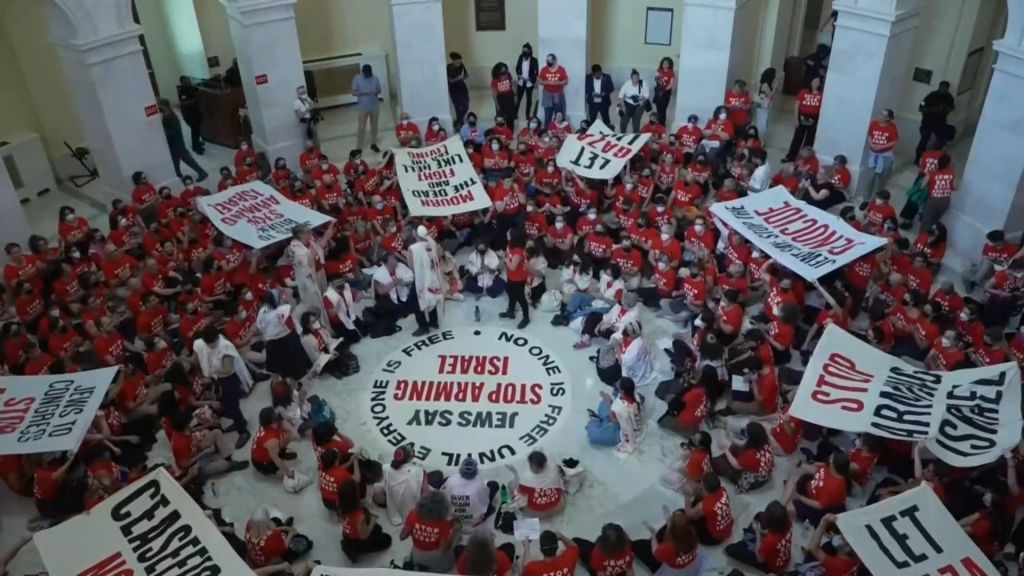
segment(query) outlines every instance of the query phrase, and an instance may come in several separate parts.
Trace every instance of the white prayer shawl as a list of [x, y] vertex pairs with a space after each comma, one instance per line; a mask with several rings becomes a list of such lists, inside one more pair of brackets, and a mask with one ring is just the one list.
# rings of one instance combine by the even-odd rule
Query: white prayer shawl
[[[476, 277], [479, 286], [483, 289], [489, 288], [493, 283], [495, 277], [500, 266], [500, 261], [496, 253], [492, 250], [488, 249], [482, 257], [476, 250], [472, 252], [467, 260], [466, 267], [471, 274]], [[488, 270], [484, 270], [485, 266]]]
[[321, 329], [320, 334], [323, 339], [327, 349], [326, 351], [320, 349], [320, 341], [314, 333], [305, 334], [301, 337], [301, 341], [305, 350], [313, 365], [310, 371], [311, 374], [318, 375], [322, 372], [324, 366], [330, 361], [333, 356], [333, 351], [339, 340], [333, 338], [325, 331]]
[[[620, 361], [623, 376], [632, 379], [637, 387], [645, 386], [654, 383], [657, 377], [654, 367], [653, 357], [649, 348], [642, 338], [636, 337], [622, 350]], [[617, 344], [621, 345], [621, 334], [614, 335], [612, 340], [618, 340]]]
[[323, 251], [315, 241], [309, 247], [297, 239], [292, 239], [285, 252], [284, 260], [293, 267], [295, 280], [301, 302], [307, 310], [316, 312], [324, 323], [328, 323], [328, 318], [322, 302], [322, 295], [327, 287], [326, 276], [322, 270], [317, 271], [317, 261], [323, 262]]
[[386, 505], [388, 517], [392, 525], [398, 526], [403, 524], [410, 511], [414, 509], [420, 498], [425, 474], [423, 469], [418, 464], [408, 463], [396, 470], [389, 465], [384, 467], [385, 471], [384, 477], [386, 500]]
[[443, 309], [445, 296], [443, 283], [441, 279], [440, 250], [432, 239], [425, 239], [411, 245], [409, 250], [418, 301], [420, 310], [425, 312], [438, 308], [439, 314], [443, 314]]
[[357, 317], [355, 306], [354, 296], [351, 287], [346, 284], [339, 290], [332, 286], [328, 287], [324, 294], [324, 298], [329, 302], [334, 313], [346, 329], [351, 330], [355, 330], [355, 320]]
[[594, 279], [590, 273], [580, 271], [580, 267], [575, 265], [563, 269], [562, 273], [563, 293], [572, 293], [573, 291], [590, 292], [594, 285]]
[[616, 454], [625, 456], [634, 452], [646, 434], [646, 423], [641, 405], [637, 402], [627, 402], [620, 396], [616, 396], [611, 405], [611, 410], [620, 426], [620, 442], [616, 447]]
[[638, 320], [639, 314], [639, 308], [636, 304], [631, 308], [624, 308], [621, 304], [617, 304], [604, 314], [602, 321], [603, 322], [613, 327], [614, 334], [619, 335], [621, 331], [628, 323]]
[[598, 283], [598, 288], [600, 293], [603, 298], [616, 302], [620, 301], [621, 297], [625, 292], [625, 282], [620, 278], [615, 280], [610, 276], [602, 276]]
[[254, 381], [244, 361], [233, 344], [221, 334], [217, 343], [212, 348], [201, 339], [196, 339], [193, 344], [193, 350], [197, 357], [202, 374], [207, 378], [218, 379], [217, 373], [221, 368], [225, 355], [233, 358], [234, 373], [240, 378], [244, 392], [252, 389]]
[[528, 287], [533, 288], [545, 281], [544, 271], [548, 268], [548, 264], [546, 259], [543, 255], [539, 255], [529, 260], [528, 265], [531, 273], [528, 279]]

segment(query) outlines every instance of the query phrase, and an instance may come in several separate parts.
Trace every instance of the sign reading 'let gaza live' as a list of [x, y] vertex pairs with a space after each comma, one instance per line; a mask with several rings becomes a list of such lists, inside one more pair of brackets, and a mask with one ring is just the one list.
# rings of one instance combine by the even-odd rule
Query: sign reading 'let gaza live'
[[568, 376], [563, 365], [546, 346], [535, 338], [513, 330], [482, 327], [460, 327], [441, 331], [409, 343], [388, 356], [375, 373], [367, 398], [372, 425], [380, 439], [393, 448], [412, 442], [417, 458], [429, 467], [456, 467], [464, 457], [471, 456], [485, 467], [524, 456], [554, 434], [568, 414], [571, 398]]

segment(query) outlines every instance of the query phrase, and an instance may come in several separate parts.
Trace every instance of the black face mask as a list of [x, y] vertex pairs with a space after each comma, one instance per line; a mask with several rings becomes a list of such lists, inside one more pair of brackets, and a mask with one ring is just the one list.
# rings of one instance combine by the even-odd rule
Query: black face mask
[[476, 120], [468, 120], [467, 123], [470, 127], [475, 127], [477, 123]]

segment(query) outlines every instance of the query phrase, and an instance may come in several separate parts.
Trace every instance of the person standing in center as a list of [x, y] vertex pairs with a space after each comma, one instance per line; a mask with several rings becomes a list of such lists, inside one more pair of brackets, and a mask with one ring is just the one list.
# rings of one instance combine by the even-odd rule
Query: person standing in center
[[796, 98], [797, 102], [796, 115], [797, 125], [795, 129], [787, 155], [783, 160], [784, 163], [793, 162], [799, 152], [804, 146], [813, 147], [823, 96], [821, 89], [821, 77], [817, 76], [811, 79], [809, 87], [799, 91]]
[[163, 98], [158, 101], [158, 107], [162, 117], [162, 123], [171, 157], [174, 170], [178, 178], [182, 178], [180, 163], [184, 162], [197, 173], [196, 181], [200, 182], [207, 178], [208, 174], [196, 161], [186, 147], [180, 121], [171, 107], [169, 100]]
[[470, 108], [470, 99], [468, 89], [466, 82], [469, 76], [462, 60], [462, 56], [457, 52], [452, 52], [449, 54], [450, 62], [447, 66], [447, 77], [450, 97], [452, 101], [454, 109], [454, 115], [453, 120], [454, 128], [458, 130]]
[[410, 246], [408, 259], [414, 275], [415, 290], [411, 294], [415, 294], [415, 314], [418, 327], [413, 333], [414, 337], [422, 336], [439, 327], [439, 312], [443, 313], [445, 296], [444, 285], [441, 279], [441, 249], [430, 236], [428, 230], [424, 225], [420, 225], [415, 232], [420, 240]]
[[631, 69], [630, 81], [623, 84], [619, 91], [620, 105], [620, 133], [626, 133], [627, 126], [631, 121], [633, 133], [639, 132], [641, 117], [649, 105], [649, 89], [640, 77], [639, 72], [635, 69]]
[[525, 43], [522, 48], [522, 51], [516, 63], [517, 85], [517, 92], [515, 105], [516, 117], [518, 117], [520, 105], [525, 95], [526, 103], [526, 108], [524, 114], [524, 119], [530, 119], [533, 115], [533, 91], [538, 79], [539, 66], [537, 58], [533, 56], [531, 43]]
[[514, 319], [517, 304], [522, 308], [523, 318], [518, 325], [518, 329], [523, 329], [530, 323], [529, 312], [530, 308], [525, 294], [526, 284], [528, 277], [527, 260], [525, 252], [525, 234], [522, 229], [516, 228], [509, 231], [508, 244], [508, 249], [505, 256], [506, 271], [507, 277], [506, 289], [509, 301], [507, 310], [498, 315], [502, 318]]
[[544, 110], [544, 126], [548, 126], [557, 111], [565, 114], [565, 87], [568, 83], [569, 79], [568, 75], [564, 68], [557, 63], [557, 57], [553, 54], [548, 54], [546, 60], [546, 67], [539, 73], [539, 82], [543, 88], [541, 104]]
[[373, 73], [372, 67], [368, 64], [362, 64], [361, 73], [354, 77], [352, 83], [352, 93], [357, 99], [358, 120], [357, 137], [357, 149], [362, 150], [365, 139], [365, 132], [366, 122], [370, 123], [370, 133], [371, 150], [378, 153], [380, 152], [377, 142], [377, 138], [379, 114], [379, 96], [382, 91], [380, 81]]
[[611, 77], [603, 74], [602, 67], [594, 63], [590, 80], [585, 85], [585, 95], [587, 103], [589, 123], [593, 123], [599, 114], [601, 119], [606, 125], [610, 125], [609, 109], [611, 104], [611, 97], [614, 92], [614, 86]]
[[293, 267], [297, 290], [301, 304], [309, 311], [315, 311], [324, 325], [329, 325], [329, 318], [324, 307], [322, 297], [327, 288], [326, 274], [323, 266], [325, 261], [324, 247], [333, 234], [334, 221], [321, 239], [315, 238], [310, 228], [305, 225], [298, 225], [292, 229], [292, 240], [285, 250], [284, 260]]

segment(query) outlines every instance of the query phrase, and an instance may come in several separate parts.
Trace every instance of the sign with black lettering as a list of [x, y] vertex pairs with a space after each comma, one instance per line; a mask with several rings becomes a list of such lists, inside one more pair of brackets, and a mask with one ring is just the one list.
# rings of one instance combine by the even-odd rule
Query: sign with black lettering
[[623, 170], [628, 160], [636, 154], [650, 140], [650, 133], [617, 134], [599, 119], [595, 120], [584, 135], [568, 134], [558, 152], [556, 160], [558, 166], [572, 172], [581, 177], [596, 179], [610, 179]]
[[300, 224], [313, 228], [334, 220], [329, 216], [288, 199], [264, 182], [251, 182], [230, 187], [220, 193], [196, 198], [197, 207], [222, 233], [243, 244], [258, 249], [292, 237], [292, 229]]
[[410, 214], [414, 216], [445, 216], [490, 208], [492, 202], [485, 189], [465, 150], [462, 140], [456, 135], [444, 142], [420, 148], [398, 148], [393, 151], [398, 182]]
[[354, 569], [350, 567], [344, 568], [319, 565], [314, 567], [311, 576], [351, 576], [354, 574], [361, 576], [430, 576], [430, 573], [408, 570], [403, 570], [384, 568], [362, 568]]
[[238, 557], [215, 525], [191, 498], [163, 468], [158, 468], [146, 476], [121, 489], [85, 515], [76, 516], [52, 528], [35, 534], [34, 541], [50, 574], [73, 576], [229, 576], [254, 574], [244, 561]]
[[118, 372], [117, 366], [71, 374], [0, 377], [0, 455], [21, 454], [76, 450], [93, 420], [110, 384]]
[[870, 506], [855, 509], [838, 516], [838, 525], [843, 535], [865, 566], [873, 574], [889, 576], [985, 576], [1000, 574], [982, 552], [967, 535], [928, 485], [923, 485]]
[[931, 453], [953, 466], [974, 467], [992, 462], [1021, 440], [1021, 374], [1016, 362], [950, 372], [932, 372], [910, 365], [871, 346], [834, 325], [828, 325], [805, 370], [790, 411], [791, 416], [833, 429], [870, 433], [881, 437], [924, 442]]
[[713, 215], [783, 265], [804, 278], [812, 280], [843, 266], [885, 245], [887, 239], [858, 231], [836, 216], [794, 198], [784, 186], [777, 186], [768, 190], [731, 201], [711, 204]]
[[492, 465], [525, 455], [555, 434], [564, 421], [571, 403], [570, 375], [565, 371], [564, 364], [537, 338], [517, 331], [482, 326], [447, 329], [408, 343], [390, 354], [375, 372], [365, 400], [376, 438], [391, 449], [413, 442], [417, 458], [432, 469], [457, 467], [464, 456], [472, 456], [482, 466]]

